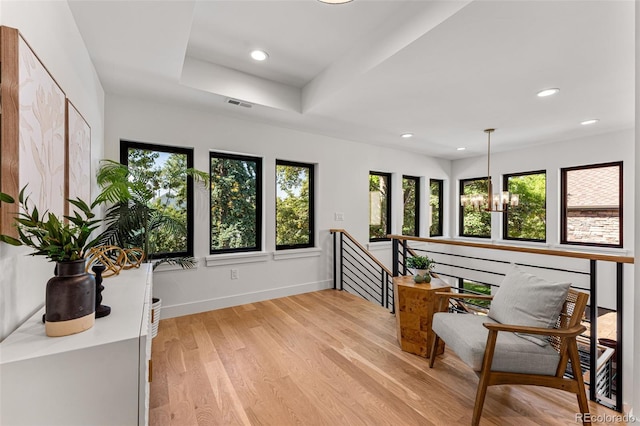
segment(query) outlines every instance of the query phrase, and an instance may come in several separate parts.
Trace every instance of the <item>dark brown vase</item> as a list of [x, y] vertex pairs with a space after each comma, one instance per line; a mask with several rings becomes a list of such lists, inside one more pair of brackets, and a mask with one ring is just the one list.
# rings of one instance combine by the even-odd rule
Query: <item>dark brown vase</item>
[[93, 327], [95, 320], [95, 294], [96, 286], [94, 277], [85, 271], [85, 259], [74, 261], [56, 263], [56, 275], [48, 281], [46, 289], [45, 324], [47, 335], [53, 337], [64, 336], [81, 332]]

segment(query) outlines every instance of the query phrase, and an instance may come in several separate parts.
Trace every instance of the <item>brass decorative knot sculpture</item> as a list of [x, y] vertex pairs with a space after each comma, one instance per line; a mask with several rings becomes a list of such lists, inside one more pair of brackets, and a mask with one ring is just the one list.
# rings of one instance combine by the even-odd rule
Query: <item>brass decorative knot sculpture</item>
[[87, 272], [93, 264], [104, 264], [105, 270], [102, 274], [103, 277], [108, 277], [119, 274], [121, 270], [125, 270], [139, 267], [145, 258], [143, 250], [139, 248], [124, 249], [116, 246], [108, 245], [91, 248], [89, 251], [87, 257], [88, 260], [86, 268]]

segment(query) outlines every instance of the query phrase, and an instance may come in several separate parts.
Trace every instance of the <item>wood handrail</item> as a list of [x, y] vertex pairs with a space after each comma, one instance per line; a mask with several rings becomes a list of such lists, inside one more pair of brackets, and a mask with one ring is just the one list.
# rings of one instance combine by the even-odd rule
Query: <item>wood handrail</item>
[[375, 263], [379, 266], [391, 276], [394, 274], [383, 264], [376, 258], [363, 246], [351, 235], [344, 229], [329, 229], [330, 233], [342, 233], [359, 248]]
[[543, 249], [495, 244], [478, 243], [472, 242], [443, 239], [426, 238], [398, 235], [387, 235], [388, 238], [402, 240], [414, 241], [448, 245], [488, 249], [518, 252], [563, 257], [605, 261], [630, 264], [634, 264], [634, 258], [627, 256], [618, 256], [583, 252]]

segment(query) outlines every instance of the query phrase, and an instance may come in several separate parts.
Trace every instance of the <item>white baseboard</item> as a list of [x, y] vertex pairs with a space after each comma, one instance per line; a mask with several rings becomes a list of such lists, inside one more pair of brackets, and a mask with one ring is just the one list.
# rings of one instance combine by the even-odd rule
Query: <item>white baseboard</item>
[[333, 288], [333, 280], [326, 280], [315, 282], [307, 283], [255, 292], [222, 297], [194, 302], [167, 306], [163, 304], [161, 312], [162, 319], [171, 318], [235, 306], [289, 296], [299, 294]]

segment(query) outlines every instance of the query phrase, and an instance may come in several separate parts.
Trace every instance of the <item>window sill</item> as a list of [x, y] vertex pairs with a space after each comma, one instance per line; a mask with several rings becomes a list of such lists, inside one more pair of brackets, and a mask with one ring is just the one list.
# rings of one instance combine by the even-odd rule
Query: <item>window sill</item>
[[207, 267], [211, 267], [227, 265], [260, 262], [265, 262], [269, 260], [269, 253], [262, 251], [260, 252], [232, 253], [228, 254], [210, 255], [205, 257], [206, 265]]
[[462, 236], [457, 236], [450, 239], [457, 241], [462, 241], [477, 242], [491, 244], [491, 243], [495, 243], [498, 241], [488, 237], [482, 237]]
[[315, 257], [319, 257], [322, 253], [322, 249], [317, 247], [311, 248], [298, 249], [280, 250], [276, 250], [273, 254], [273, 260], [283, 260], [300, 258]]
[[580, 252], [600, 254], [607, 254], [623, 256], [631, 256], [629, 250], [623, 248], [605, 247], [589, 246], [585, 246], [570, 244], [557, 244], [550, 246], [556, 250], [567, 251]]
[[450, 239], [455, 241], [470, 242], [484, 244], [506, 246], [520, 247], [537, 248], [554, 248], [551, 244], [547, 242], [525, 241], [518, 240], [514, 240], [496, 239], [480, 237], [462, 237], [458, 236]]
[[516, 246], [520, 247], [541, 248], [551, 248], [552, 246], [548, 242], [538, 241], [532, 241], [510, 240], [500, 240], [498, 241], [492, 240], [493, 243], [497, 243], [503, 245]]
[[584, 246], [569, 244], [552, 244], [548, 242], [519, 241], [515, 240], [498, 240], [481, 238], [467, 237], [457, 237], [450, 239], [454, 241], [471, 242], [491, 245], [492, 244], [496, 245], [520, 247], [538, 248], [547, 248], [551, 250], [574, 252], [580, 252], [592, 254], [597, 254], [619, 256], [633, 256], [631, 250], [621, 248]]

